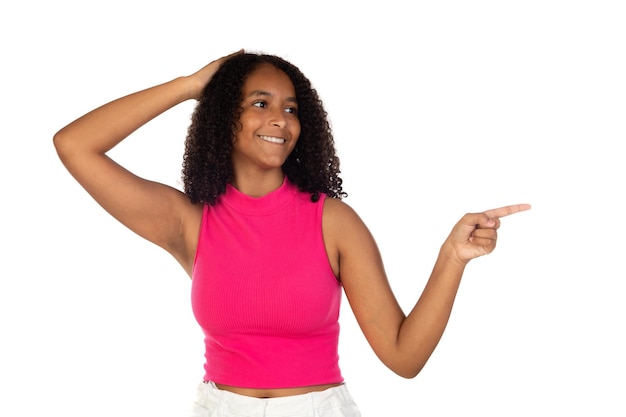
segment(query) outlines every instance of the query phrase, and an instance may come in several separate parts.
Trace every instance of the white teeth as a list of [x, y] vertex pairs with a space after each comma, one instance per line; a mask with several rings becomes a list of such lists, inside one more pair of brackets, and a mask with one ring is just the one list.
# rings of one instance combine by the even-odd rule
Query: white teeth
[[259, 136], [262, 140], [274, 143], [281, 144], [285, 143], [285, 139], [275, 137], [259, 135], [261, 136]]

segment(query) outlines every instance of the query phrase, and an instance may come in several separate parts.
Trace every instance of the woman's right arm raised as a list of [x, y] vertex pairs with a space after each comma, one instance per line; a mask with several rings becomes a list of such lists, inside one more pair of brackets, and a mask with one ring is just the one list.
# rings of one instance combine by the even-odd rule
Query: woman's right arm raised
[[106, 153], [144, 124], [171, 108], [189, 99], [197, 99], [221, 63], [231, 56], [227, 56], [212, 62], [192, 75], [179, 78], [123, 97], [106, 104], [82, 116], [57, 132], [54, 137], [54, 144], [61, 160], [70, 173], [105, 210], [137, 234], [162, 247], [173, 255], [190, 275], [197, 239], [201, 208], [191, 204], [190, 200], [180, 191], [168, 186], [138, 177], [109, 158]]

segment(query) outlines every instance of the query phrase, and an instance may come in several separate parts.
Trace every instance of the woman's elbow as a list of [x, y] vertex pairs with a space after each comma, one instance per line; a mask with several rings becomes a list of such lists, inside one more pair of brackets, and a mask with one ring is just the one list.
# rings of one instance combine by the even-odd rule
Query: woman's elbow
[[63, 160], [64, 156], [69, 152], [70, 145], [69, 147], [70, 140], [67, 136], [62, 129], [53, 135], [53, 144], [59, 157]]
[[403, 365], [389, 366], [392, 371], [399, 376], [406, 379], [412, 379], [416, 377], [420, 373], [424, 366], [424, 364], [407, 364]]

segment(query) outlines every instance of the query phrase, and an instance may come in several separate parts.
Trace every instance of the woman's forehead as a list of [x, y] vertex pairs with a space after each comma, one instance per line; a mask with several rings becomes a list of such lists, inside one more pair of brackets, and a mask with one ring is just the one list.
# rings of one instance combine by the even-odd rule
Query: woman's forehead
[[289, 76], [282, 70], [269, 63], [264, 63], [251, 72], [247, 77], [243, 85], [243, 89], [244, 97], [254, 94], [267, 94], [274, 95], [280, 92], [281, 94], [295, 96], [295, 88]]

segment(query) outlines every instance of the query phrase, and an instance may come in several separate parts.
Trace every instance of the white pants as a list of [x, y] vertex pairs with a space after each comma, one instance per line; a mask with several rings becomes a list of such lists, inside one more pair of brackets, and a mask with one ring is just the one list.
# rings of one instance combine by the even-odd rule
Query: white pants
[[293, 396], [270, 398], [258, 398], [241, 395], [219, 389], [211, 382], [200, 384], [197, 391], [197, 399], [193, 406], [191, 417], [360, 417], [361, 415], [345, 384], [322, 391]]

